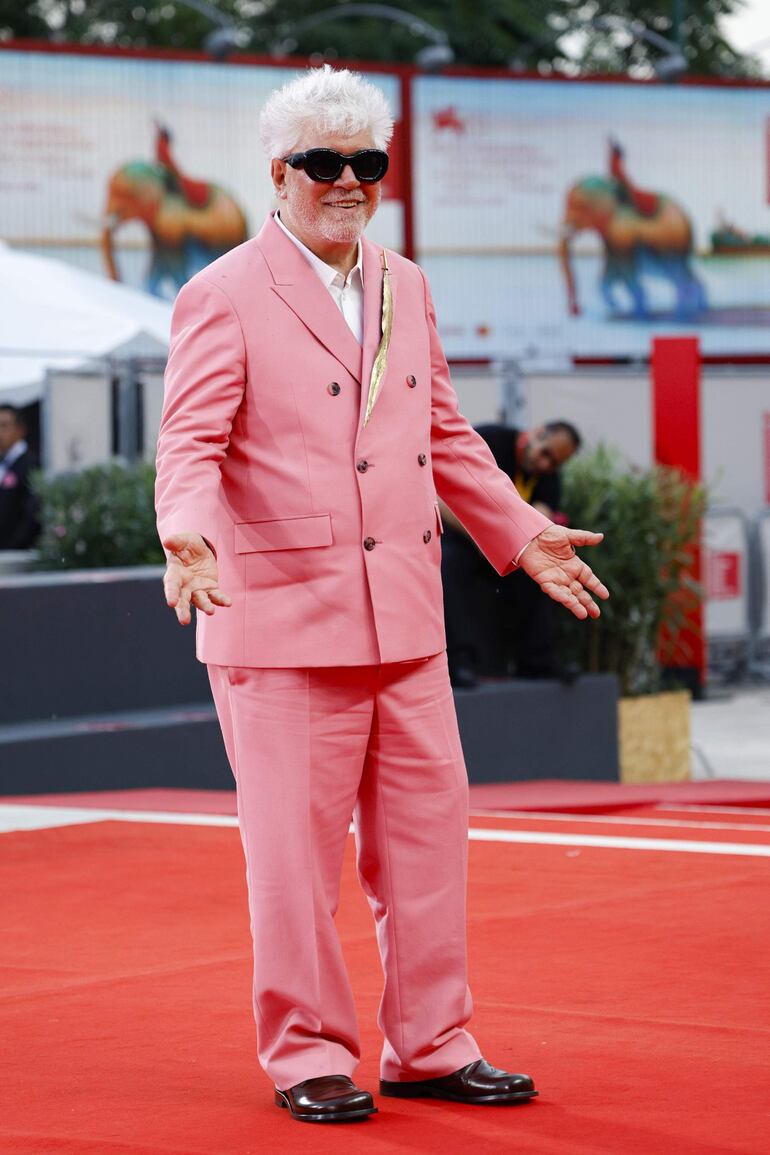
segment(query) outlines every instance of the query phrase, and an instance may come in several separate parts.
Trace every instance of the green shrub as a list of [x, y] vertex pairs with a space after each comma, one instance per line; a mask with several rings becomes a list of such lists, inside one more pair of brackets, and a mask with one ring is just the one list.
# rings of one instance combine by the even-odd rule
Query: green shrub
[[154, 507], [154, 468], [146, 464], [126, 466], [115, 463], [51, 477], [38, 474], [33, 482], [41, 503], [42, 532], [37, 545], [40, 567], [49, 570], [157, 564], [163, 564], [164, 556], [156, 533]]
[[596, 622], [580, 622], [567, 615], [559, 615], [565, 650], [588, 672], [612, 672], [618, 675], [623, 695], [653, 692], [660, 688], [659, 652], [662, 646], [665, 661], [676, 655], [688, 659], [681, 649], [681, 631], [687, 617], [697, 603], [700, 591], [690, 574], [692, 546], [698, 541], [699, 528], [706, 504], [706, 491], [673, 468], [657, 466], [647, 471], [632, 470], [615, 452], [601, 445], [595, 451], [575, 457], [564, 470], [564, 495], [562, 506], [572, 526], [605, 533], [603, 545], [584, 554], [610, 592], [610, 601], [601, 603], [602, 617]]

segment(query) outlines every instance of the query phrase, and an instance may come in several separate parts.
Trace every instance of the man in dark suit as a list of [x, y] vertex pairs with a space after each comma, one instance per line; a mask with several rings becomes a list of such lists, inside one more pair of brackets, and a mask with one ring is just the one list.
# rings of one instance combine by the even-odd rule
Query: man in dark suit
[[[442, 504], [441, 509], [445, 531], [442, 550], [442, 572], [449, 669], [453, 686], [471, 688], [480, 676], [509, 676], [513, 670], [521, 678], [559, 678], [570, 681], [575, 671], [562, 664], [557, 654], [549, 599], [542, 596], [539, 587], [521, 570], [502, 579], [487, 562], [460, 521]], [[499, 468], [508, 475], [523, 499], [554, 522], [563, 522], [560, 512], [561, 490], [559, 470], [579, 448], [582, 441], [576, 427], [565, 421], [553, 421], [525, 432], [501, 425], [490, 424], [477, 427], [477, 431], [487, 443]]]
[[40, 531], [37, 513], [37, 501], [30, 485], [30, 474], [38, 465], [31, 453], [26, 440], [27, 429], [20, 412], [12, 406], [0, 404], [0, 550], [24, 550], [32, 547]]

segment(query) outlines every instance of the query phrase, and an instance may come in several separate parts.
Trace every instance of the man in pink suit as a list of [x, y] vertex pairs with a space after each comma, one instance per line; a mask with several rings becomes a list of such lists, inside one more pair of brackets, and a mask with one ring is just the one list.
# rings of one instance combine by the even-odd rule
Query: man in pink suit
[[525, 503], [457, 408], [424, 274], [414, 263], [361, 237], [380, 200], [393, 121], [382, 93], [355, 74], [326, 68], [308, 72], [270, 96], [259, 126], [280, 208], [267, 219], [258, 236], [211, 264], [183, 288], [176, 303], [158, 453], [157, 524], [167, 554], [166, 599], [183, 625], [198, 610], [197, 654], [206, 665], [236, 785], [254, 946], [254, 1002], [259, 1060], [275, 1085], [276, 1102], [302, 1121], [345, 1121], [374, 1113], [373, 1097], [350, 1080], [361, 1054], [353, 1003], [334, 923], [343, 854], [351, 817], [355, 824], [359, 877], [373, 911], [385, 976], [378, 1022], [383, 1033], [381, 1094], [483, 1103], [518, 1102], [537, 1094], [530, 1076], [499, 1071], [484, 1060], [466, 1025], [472, 1010], [466, 975], [465, 919], [467, 782], [447, 672], [440, 578], [440, 494], [501, 574], [520, 566], [579, 618], [600, 614], [592, 596], [608, 593], [573, 547], [596, 544], [602, 535], [557, 527]]

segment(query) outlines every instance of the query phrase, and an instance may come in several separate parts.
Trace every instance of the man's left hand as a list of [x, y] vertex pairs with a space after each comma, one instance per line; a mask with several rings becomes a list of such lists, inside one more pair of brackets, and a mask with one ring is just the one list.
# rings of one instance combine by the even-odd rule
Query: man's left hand
[[606, 601], [610, 593], [594, 574], [590, 568], [575, 552], [576, 547], [598, 545], [603, 539], [603, 534], [553, 525], [531, 541], [520, 558], [519, 566], [539, 584], [544, 593], [567, 608], [579, 619], [598, 618], [601, 611], [591, 595]]

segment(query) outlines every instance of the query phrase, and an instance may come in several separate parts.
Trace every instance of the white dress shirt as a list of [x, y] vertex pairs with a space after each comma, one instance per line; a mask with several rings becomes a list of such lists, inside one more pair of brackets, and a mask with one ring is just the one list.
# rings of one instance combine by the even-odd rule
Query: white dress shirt
[[27, 452], [28, 446], [26, 440], [20, 439], [12, 445], [3, 458], [0, 458], [0, 483], [4, 479], [5, 475], [9, 472], [17, 460]]
[[285, 234], [305, 257], [332, 297], [360, 345], [363, 338], [363, 280], [362, 247], [360, 239], [357, 246], [357, 261], [347, 277], [337, 270], [323, 261], [286, 228], [277, 212], [274, 220]]

